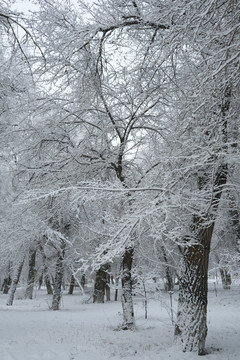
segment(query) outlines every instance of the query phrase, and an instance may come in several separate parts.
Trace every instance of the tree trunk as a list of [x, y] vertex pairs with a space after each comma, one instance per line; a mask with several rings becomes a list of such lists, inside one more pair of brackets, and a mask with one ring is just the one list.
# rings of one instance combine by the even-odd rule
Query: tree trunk
[[205, 341], [207, 334], [207, 305], [208, 283], [208, 272], [209, 248], [211, 237], [211, 229], [206, 229], [206, 238], [205, 244], [189, 245], [183, 250], [184, 254], [184, 264], [183, 275], [179, 280], [179, 295], [177, 321], [175, 331], [176, 335], [180, 336], [183, 346], [183, 351], [198, 351], [199, 355], [205, 354]]
[[59, 310], [60, 306], [61, 298], [61, 288], [63, 279], [64, 271], [63, 261], [64, 259], [64, 247], [61, 253], [58, 253], [58, 257], [56, 265], [56, 270], [54, 282], [53, 297], [51, 310]]
[[68, 293], [70, 295], [74, 294], [73, 293], [74, 288], [75, 284], [75, 279], [73, 274], [71, 277], [70, 285]]
[[38, 290], [41, 290], [42, 285], [43, 281], [43, 273], [41, 273], [40, 277], [39, 275], [38, 284]]
[[102, 265], [98, 271], [97, 269], [95, 283], [94, 288], [93, 303], [97, 302], [98, 303], [104, 303], [104, 298], [106, 289], [107, 279], [107, 273], [109, 265], [107, 264], [103, 265]]
[[81, 278], [80, 284], [82, 288], [81, 290], [84, 291], [85, 284], [86, 282], [86, 278], [84, 273]]
[[25, 296], [25, 298], [30, 299], [32, 299], [33, 293], [34, 284], [36, 271], [35, 266], [36, 254], [36, 250], [31, 250], [30, 248], [29, 253], [29, 268], [28, 275], [27, 286]]
[[11, 284], [11, 279], [10, 274], [6, 279], [5, 277], [2, 285], [2, 288], [3, 294], [8, 294]]
[[118, 299], [118, 292], [119, 280], [119, 276], [117, 276], [115, 280], [115, 294], [114, 301], [117, 301]]
[[7, 271], [6, 277], [4, 279], [2, 286], [1, 291], [3, 291], [3, 294], [8, 294], [11, 284], [11, 264], [9, 260]]
[[166, 265], [165, 266], [166, 279], [165, 286], [165, 291], [172, 291], [174, 287], [174, 283], [173, 278], [169, 265], [166, 252], [164, 246], [162, 246], [162, 251], [164, 260]]
[[[111, 281], [110, 276], [110, 275], [111, 274], [107, 273], [106, 278], [106, 301], [110, 301], [111, 300], [110, 297], [110, 279]], [[110, 272], [110, 268], [109, 266], [109, 270]]]
[[231, 198], [230, 196], [230, 213], [231, 221], [234, 231], [236, 235], [236, 248], [239, 254], [240, 254], [240, 224], [239, 213], [239, 209], [238, 205], [232, 196]]
[[131, 273], [134, 250], [133, 247], [125, 248], [125, 252], [123, 258], [122, 265], [123, 269], [122, 280], [122, 295], [121, 300], [123, 312], [123, 322], [122, 329], [126, 330], [130, 329], [130, 330], [134, 329], [134, 313], [133, 309], [132, 290], [132, 280]]
[[40, 251], [42, 256], [43, 262], [43, 270], [39, 280], [39, 288], [42, 284], [43, 278], [44, 280], [45, 285], [46, 287], [48, 296], [53, 294], [53, 292], [51, 284], [51, 278], [48, 272], [47, 259], [45, 254], [44, 251], [43, 247], [40, 244], [39, 249]]
[[223, 289], [227, 290], [231, 288], [231, 274], [227, 271], [229, 270], [225, 269], [221, 268], [220, 271], [220, 273], [222, 281]]
[[110, 301], [111, 300], [110, 297], [110, 286], [111, 278], [110, 274], [111, 268], [110, 264], [107, 264], [106, 275], [106, 301]]
[[23, 258], [20, 263], [19, 263], [14, 276], [12, 282], [10, 290], [9, 299], [8, 297], [7, 305], [12, 306], [14, 298], [14, 297], [17, 287], [21, 274], [24, 263], [24, 259], [26, 258]]
[[49, 277], [48, 273], [46, 273], [45, 278], [45, 283], [47, 291], [48, 296], [49, 295], [52, 295], [53, 294], [53, 290], [51, 285], [50, 276]]
[[[213, 231], [215, 223], [215, 218], [210, 219], [207, 215], [203, 218], [193, 215], [192, 229], [196, 244], [188, 244], [187, 240], [182, 252], [184, 264], [184, 268], [179, 280], [180, 284], [178, 307], [177, 321], [175, 329], [175, 334], [179, 336], [183, 344], [183, 351], [194, 351], [198, 350], [199, 355], [205, 355], [205, 344], [207, 333], [207, 306], [208, 284], [208, 271], [209, 255]], [[211, 205], [216, 212], [223, 192], [223, 188], [227, 181], [228, 166], [225, 163], [218, 168], [214, 184], [214, 190]], [[201, 187], [206, 182], [201, 182]]]

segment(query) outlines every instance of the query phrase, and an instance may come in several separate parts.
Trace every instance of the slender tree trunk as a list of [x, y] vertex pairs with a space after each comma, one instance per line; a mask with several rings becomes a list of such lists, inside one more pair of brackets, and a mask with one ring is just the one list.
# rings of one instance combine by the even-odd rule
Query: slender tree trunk
[[20, 263], [19, 263], [14, 276], [12, 282], [10, 290], [9, 297], [7, 303], [7, 305], [12, 306], [13, 303], [14, 297], [17, 287], [21, 274], [24, 263], [25, 258], [23, 258]]
[[114, 301], [117, 301], [118, 299], [118, 292], [119, 280], [119, 276], [117, 276], [115, 280], [115, 294]]
[[41, 290], [42, 285], [43, 281], [43, 273], [41, 273], [40, 277], [39, 275], [38, 284], [38, 290]]
[[162, 251], [164, 260], [166, 265], [165, 266], [166, 279], [165, 288], [166, 291], [172, 291], [174, 287], [174, 283], [173, 278], [169, 265], [166, 252], [164, 246], [162, 246]]
[[134, 312], [133, 308], [132, 289], [132, 278], [131, 273], [134, 250], [133, 247], [125, 248], [125, 252], [123, 258], [122, 265], [123, 269], [122, 282], [122, 296], [121, 300], [123, 312], [123, 323], [122, 327], [124, 330], [133, 329], [134, 329]]
[[71, 275], [70, 287], [69, 288], [68, 294], [71, 295], [73, 294], [73, 292], [75, 284], [75, 280], [74, 275]]
[[106, 287], [106, 301], [111, 301], [111, 293], [110, 289], [109, 282], [107, 282]]
[[59, 251], [58, 256], [58, 257], [56, 265], [56, 270], [54, 282], [53, 296], [52, 305], [52, 310], [59, 310], [60, 306], [61, 298], [61, 290], [64, 272], [63, 259], [64, 261], [64, 248], [65, 246], [63, 244], [63, 248], [61, 254]]
[[85, 295], [84, 289], [86, 280], [85, 275], [83, 274], [80, 281], [79, 281], [77, 277], [74, 277], [74, 284], [76, 284], [76, 282], [79, 287], [82, 293], [82, 295]]
[[43, 269], [39, 282], [40, 280], [39, 287], [42, 285], [43, 278], [44, 279], [44, 283], [46, 287], [48, 296], [53, 294], [53, 292], [51, 284], [51, 277], [48, 272], [47, 259], [45, 254], [44, 251], [43, 247], [40, 244], [39, 249], [40, 251], [42, 256], [43, 262]]
[[36, 270], [35, 267], [36, 253], [36, 249], [34, 250], [30, 249], [29, 252], [29, 268], [28, 275], [27, 286], [25, 296], [25, 298], [30, 299], [32, 299], [35, 279]]
[[8, 294], [11, 284], [11, 264], [9, 260], [7, 271], [6, 277], [4, 279], [2, 286], [1, 291], [3, 291], [3, 294]]
[[232, 283], [231, 279], [231, 275], [228, 271], [227, 269], [221, 268], [220, 271], [220, 273], [222, 281], [223, 289], [228, 290], [231, 288], [231, 283]]
[[2, 287], [3, 294], [8, 294], [11, 284], [12, 281], [11, 276], [11, 263], [9, 260], [8, 265], [7, 272], [6, 277], [5, 277], [3, 282]]
[[[110, 276], [110, 275], [111, 274], [107, 273], [106, 278], [106, 301], [110, 301], [111, 300], [110, 295], [110, 279], [111, 281]], [[110, 266], [109, 269], [110, 271]]]
[[84, 273], [81, 278], [80, 284], [82, 288], [81, 290], [84, 292], [85, 282], [86, 284], [86, 278]]
[[47, 291], [48, 296], [49, 295], [52, 295], [53, 294], [53, 290], [51, 285], [50, 276], [49, 277], [48, 273], [46, 273], [45, 278], [45, 283]]

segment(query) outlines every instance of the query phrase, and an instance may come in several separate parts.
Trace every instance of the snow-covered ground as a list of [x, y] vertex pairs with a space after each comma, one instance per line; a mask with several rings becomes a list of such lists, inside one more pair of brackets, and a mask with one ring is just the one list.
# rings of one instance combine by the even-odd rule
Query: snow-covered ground
[[[35, 295], [33, 300], [16, 299], [12, 307], [6, 306], [7, 296], [0, 294], [0, 360], [103, 360], [110, 359], [117, 360], [121, 359], [128, 360], [136, 359], [149, 360], [190, 360], [199, 358], [195, 353], [181, 353], [180, 347], [174, 343], [173, 332], [173, 326], [171, 322], [169, 304], [169, 295], [163, 292], [159, 292], [159, 299], [148, 300], [148, 319], [144, 320], [144, 307], [141, 298], [135, 298], [136, 331], [119, 331], [118, 326], [121, 322], [122, 318], [120, 301], [101, 304], [84, 303], [83, 298], [77, 289], [73, 295], [64, 294], [61, 311], [52, 311], [48, 309], [51, 302], [51, 297], [47, 296], [45, 290], [35, 291]], [[213, 286], [210, 286], [209, 299], [207, 350], [209, 350], [208, 360], [235, 360], [240, 359], [240, 286], [236, 284], [231, 290], [221, 290], [220, 285], [216, 295]], [[174, 312], [177, 306], [177, 291], [173, 296]]]

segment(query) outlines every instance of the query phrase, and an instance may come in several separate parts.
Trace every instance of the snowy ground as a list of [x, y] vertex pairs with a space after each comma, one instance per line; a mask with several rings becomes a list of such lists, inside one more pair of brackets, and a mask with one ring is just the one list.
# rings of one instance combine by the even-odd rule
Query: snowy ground
[[[137, 329], [133, 332], [125, 331], [117, 331], [122, 319], [120, 302], [113, 302], [102, 304], [83, 304], [83, 298], [77, 290], [74, 295], [64, 295], [61, 311], [50, 311], [49, 306], [52, 297], [47, 296], [44, 290], [35, 292], [34, 300], [15, 300], [12, 307], [5, 306], [7, 296], [0, 294], [0, 360], [105, 360], [110, 359], [117, 360], [121, 359], [128, 360], [138, 359], [147, 360], [190, 360], [200, 358], [194, 353], [181, 353], [178, 345], [174, 343], [173, 334], [173, 328], [169, 314], [169, 295], [160, 291], [158, 300], [149, 300], [148, 309], [148, 319], [144, 320], [144, 310], [143, 303], [140, 298], [135, 298], [135, 313]], [[209, 351], [208, 360], [235, 360], [240, 359], [240, 286], [236, 285], [230, 290], [220, 290], [220, 284], [216, 295], [212, 285], [210, 289], [209, 298], [208, 329], [207, 347]], [[177, 305], [177, 291], [173, 296], [173, 305], [176, 312]]]

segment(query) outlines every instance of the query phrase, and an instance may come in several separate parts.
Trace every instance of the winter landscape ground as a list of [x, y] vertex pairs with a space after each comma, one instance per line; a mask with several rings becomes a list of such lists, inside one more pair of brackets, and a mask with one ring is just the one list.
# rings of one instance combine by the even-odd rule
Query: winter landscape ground
[[[179, 344], [174, 343], [173, 332], [173, 326], [171, 320], [169, 295], [162, 291], [153, 299], [148, 299], [148, 317], [145, 321], [143, 301], [139, 296], [135, 298], [134, 305], [136, 324], [136, 331], [123, 331], [118, 329], [122, 319], [122, 311], [120, 302], [111, 302], [99, 304], [86, 303], [87, 296], [83, 297], [78, 289], [73, 295], [63, 294], [61, 311], [52, 311], [48, 309], [51, 302], [51, 296], [46, 295], [46, 290], [35, 290], [34, 300], [21, 299], [21, 289], [19, 289], [12, 307], [6, 306], [7, 295], [0, 295], [1, 324], [0, 329], [0, 348], [1, 360], [101, 360], [112, 359], [117, 360], [121, 359], [128, 360], [136, 359], [149, 360], [163, 360], [167, 359], [176, 360], [190, 360], [197, 359], [198, 355], [194, 353], [182, 353]], [[217, 284], [217, 292], [212, 282], [209, 291], [208, 327], [207, 349], [208, 351], [207, 360], [236, 360], [240, 358], [240, 287], [238, 283], [234, 283], [231, 290], [221, 290], [221, 284]], [[173, 305], [175, 313], [177, 306], [177, 290], [173, 295]]]

